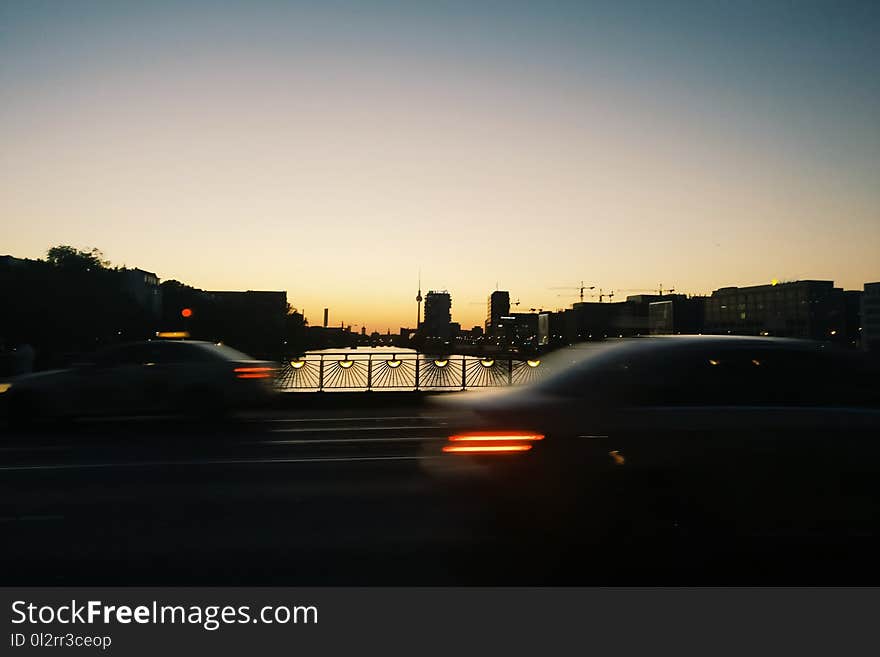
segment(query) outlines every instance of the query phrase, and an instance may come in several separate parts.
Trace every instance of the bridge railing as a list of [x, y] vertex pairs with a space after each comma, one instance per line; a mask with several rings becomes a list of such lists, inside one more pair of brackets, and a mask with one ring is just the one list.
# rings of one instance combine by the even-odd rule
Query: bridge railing
[[519, 385], [536, 381], [542, 374], [540, 359], [508, 356], [433, 356], [422, 354], [354, 354], [341, 352], [333, 353], [310, 354], [285, 361], [276, 379], [276, 386], [283, 391], [423, 390], [461, 390]]

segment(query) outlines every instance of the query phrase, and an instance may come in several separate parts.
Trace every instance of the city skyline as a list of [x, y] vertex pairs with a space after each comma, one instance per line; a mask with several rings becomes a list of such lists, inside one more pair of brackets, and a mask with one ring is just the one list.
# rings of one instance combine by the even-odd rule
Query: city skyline
[[[473, 328], [484, 329], [490, 323], [488, 313], [497, 318], [501, 315], [523, 315], [541, 313], [557, 313], [573, 309], [577, 302], [619, 304], [631, 298], [646, 297], [683, 297], [698, 300], [708, 299], [718, 292], [809, 282], [831, 283], [838, 289], [859, 293], [870, 284], [876, 286], [879, 281], [868, 281], [854, 288], [838, 285], [835, 279], [806, 278], [797, 280], [777, 279], [755, 283], [732, 282], [707, 291], [694, 292], [660, 284], [653, 288], [606, 288], [590, 285], [582, 281], [576, 286], [556, 286], [546, 289], [556, 291], [564, 289], [569, 291], [557, 295], [560, 303], [532, 306], [522, 302], [517, 295], [498, 286], [488, 291], [485, 300], [467, 302], [468, 317], [475, 307], [483, 307], [482, 319], [473, 323], [463, 320], [455, 312], [455, 291], [439, 288], [422, 288], [421, 278], [417, 282], [418, 294], [413, 301], [422, 320], [427, 316], [430, 297], [447, 297], [449, 306], [441, 312], [463, 331], [469, 331]], [[404, 328], [416, 330], [415, 323], [405, 319], [386, 326], [370, 325], [365, 322], [352, 321], [334, 312], [331, 306], [320, 307], [318, 319], [314, 319], [313, 312], [296, 304], [294, 299], [288, 298], [290, 308], [304, 316], [307, 325], [317, 327], [343, 328], [358, 333], [396, 334]], [[103, 260], [103, 266], [113, 269], [128, 269], [152, 277], [157, 274], [139, 265], [129, 266]], [[82, 257], [105, 258], [106, 254], [95, 248], [79, 251]], [[158, 276], [158, 282], [175, 281], [195, 290], [206, 291], [186, 281]], [[238, 286], [231, 294], [248, 291], [266, 295], [276, 293]], [[499, 304], [492, 302], [496, 295], [502, 295]], [[0, 258], [17, 258], [10, 254], [0, 254]], [[208, 291], [209, 294], [227, 294], [227, 292]], [[286, 295], [288, 290], [278, 290]], [[422, 301], [426, 307], [422, 311]], [[62, 246], [66, 250], [72, 247]]]
[[874, 3], [669, 3], [659, 8], [638, 3], [557, 3], [551, 11], [527, 2], [476, 9], [465, 3], [419, 6], [398, 4], [231, 2], [210, 10], [208, 3], [6, 2], [1, 9], [5, 35], [0, 41], [0, 208], [6, 229], [0, 252], [40, 259], [52, 243], [100, 248], [114, 264], [140, 267], [203, 289], [286, 289], [291, 303], [319, 325], [324, 306], [345, 323], [382, 331], [412, 324], [419, 268], [424, 292], [446, 288], [453, 294], [452, 316], [465, 327], [483, 324], [486, 294], [498, 283], [525, 307], [565, 308], [579, 296], [559, 297], [552, 287], [590, 285], [608, 290], [668, 287], [695, 294], [777, 280], [824, 279], [850, 290], [880, 279], [880, 66], [875, 50], [880, 11]]

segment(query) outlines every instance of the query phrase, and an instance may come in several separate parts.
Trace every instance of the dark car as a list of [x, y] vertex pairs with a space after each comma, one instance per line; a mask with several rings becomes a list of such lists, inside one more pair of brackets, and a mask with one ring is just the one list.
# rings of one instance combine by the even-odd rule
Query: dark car
[[662, 532], [728, 532], [748, 535], [825, 532], [837, 534], [878, 530], [880, 480], [880, 397], [878, 373], [861, 354], [839, 351], [818, 342], [766, 338], [690, 336], [626, 340], [585, 349], [571, 349], [555, 354], [556, 372], [535, 385], [484, 395], [461, 394], [443, 401], [454, 429], [444, 445], [425, 458], [426, 467], [452, 489], [495, 505], [495, 513], [508, 524], [539, 532], [655, 534]]
[[3, 381], [3, 396], [11, 424], [24, 425], [43, 419], [152, 413], [186, 413], [206, 417], [230, 410], [263, 404], [272, 397], [276, 364], [258, 360], [225, 345], [198, 341], [168, 341], [158, 340], [121, 344], [96, 352], [87, 361], [70, 368], [33, 373]]

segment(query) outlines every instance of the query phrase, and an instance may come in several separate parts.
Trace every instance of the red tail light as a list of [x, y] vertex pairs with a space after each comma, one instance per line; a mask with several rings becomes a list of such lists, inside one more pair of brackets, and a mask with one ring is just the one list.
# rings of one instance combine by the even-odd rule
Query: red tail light
[[506, 453], [525, 452], [531, 450], [534, 442], [542, 440], [544, 435], [531, 432], [513, 431], [508, 431], [496, 432], [473, 432], [453, 435], [449, 437], [448, 444], [443, 447], [443, 452], [456, 453]]
[[501, 445], [448, 445], [443, 447], [443, 452], [458, 453], [484, 453], [523, 452], [532, 449], [532, 445], [526, 444], [505, 444]]
[[270, 367], [238, 367], [233, 370], [237, 378], [242, 379], [263, 379], [270, 378], [274, 369]]

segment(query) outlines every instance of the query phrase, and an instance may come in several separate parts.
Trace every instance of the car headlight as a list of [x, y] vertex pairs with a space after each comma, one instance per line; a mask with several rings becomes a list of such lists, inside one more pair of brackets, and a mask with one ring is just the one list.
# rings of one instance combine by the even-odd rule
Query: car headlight
[[12, 385], [11, 383], [0, 383], [0, 394], [4, 393], [11, 389]]

